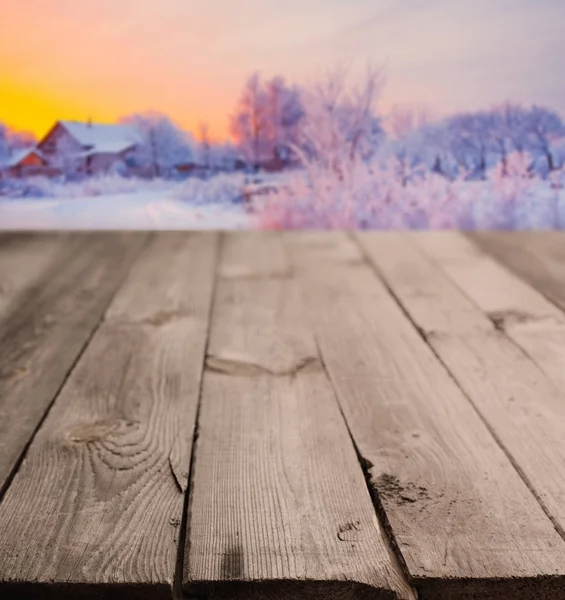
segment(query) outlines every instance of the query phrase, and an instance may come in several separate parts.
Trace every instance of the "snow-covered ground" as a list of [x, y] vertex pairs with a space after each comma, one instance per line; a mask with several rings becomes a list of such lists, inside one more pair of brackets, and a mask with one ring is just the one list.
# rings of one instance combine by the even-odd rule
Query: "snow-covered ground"
[[379, 229], [384, 230], [425, 229], [565, 229], [565, 170], [555, 172], [549, 180], [530, 176], [526, 169], [517, 169], [509, 157], [507, 175], [502, 175], [500, 168], [492, 170], [484, 181], [470, 181], [462, 178], [452, 181], [432, 173], [415, 174], [406, 184], [399, 178], [395, 163], [389, 166], [357, 164], [338, 172], [314, 166], [308, 170], [289, 175], [284, 185], [275, 192], [259, 198], [254, 203], [254, 215], [259, 227], [270, 229]]
[[0, 187], [0, 229], [282, 229], [327, 228], [366, 229], [565, 229], [565, 171], [555, 172], [548, 181], [519, 170], [504, 176], [494, 170], [485, 181], [449, 180], [430, 173], [403, 186], [393, 171], [373, 169], [362, 164], [342, 176], [326, 170], [295, 171], [278, 177], [246, 177], [242, 175], [220, 175], [209, 180], [191, 179], [181, 182], [157, 180], [149, 181], [110, 177], [65, 184], [44, 180], [14, 182]]
[[218, 177], [216, 181], [207, 182], [196, 180], [181, 182], [138, 183], [137, 185], [118, 182], [94, 181], [69, 185], [36, 183], [31, 197], [0, 196], [0, 229], [236, 229], [249, 227], [249, 217], [238, 198], [241, 192], [241, 181]]
[[240, 206], [220, 204], [194, 205], [154, 192], [138, 192], [134, 193], [77, 198], [17, 199], [0, 199], [0, 229], [236, 229], [248, 227], [249, 217]]

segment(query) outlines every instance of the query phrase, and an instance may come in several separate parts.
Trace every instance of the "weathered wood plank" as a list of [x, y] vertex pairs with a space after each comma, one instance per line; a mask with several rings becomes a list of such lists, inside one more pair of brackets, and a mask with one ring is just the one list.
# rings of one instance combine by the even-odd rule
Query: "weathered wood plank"
[[0, 234], [0, 319], [4, 318], [9, 308], [18, 302], [18, 297], [27, 287], [31, 286], [54, 259], [61, 247], [66, 236], [59, 234], [40, 234], [34, 235], [13, 233], [11, 234]]
[[228, 279], [275, 277], [282, 278], [290, 276], [289, 264], [280, 236], [272, 232], [248, 231], [246, 232], [230, 232], [224, 234], [222, 254], [219, 270], [220, 277]]
[[497, 328], [505, 332], [517, 345], [521, 347], [560, 389], [565, 390], [565, 314], [536, 290], [487, 254], [466, 237], [459, 233], [427, 234], [418, 237], [419, 244], [447, 275], [493, 322]]
[[[565, 413], [565, 396], [515, 344], [510, 341], [458, 287], [452, 283], [436, 264], [425, 258], [425, 250], [439, 258], [434, 250], [445, 236], [449, 238], [452, 234], [421, 234], [410, 237], [397, 235], [381, 236], [359, 236], [363, 244], [402, 305], [460, 385], [522, 474], [561, 534], [565, 538]], [[452, 244], [450, 263], [456, 261], [457, 250]], [[413, 246], [410, 240], [417, 240], [417, 247]]]
[[561, 598], [565, 591], [564, 542], [471, 405], [377, 277], [367, 266], [344, 267], [330, 261], [310, 262], [307, 244], [289, 234], [287, 238], [295, 266], [301, 269], [300, 280], [324, 360], [359, 452], [363, 456], [396, 544], [422, 600], [485, 598], [494, 599]]
[[346, 266], [350, 265], [357, 266], [366, 262], [363, 254], [350, 237], [343, 233], [332, 233], [321, 231], [309, 231], [307, 232], [288, 232], [283, 234], [285, 239], [292, 242], [294, 250], [301, 248], [300, 261], [296, 266], [300, 269], [316, 268], [318, 264], [330, 263], [336, 265]]
[[[216, 297], [195, 454], [193, 487], [190, 499], [184, 581], [185, 592], [212, 598], [285, 599], [413, 598], [412, 592], [404, 581], [375, 514], [362, 471], [335, 398], [320, 363], [314, 339], [304, 323], [295, 281], [276, 278], [221, 280]], [[258, 245], [256, 251], [267, 257], [268, 250]]]
[[37, 435], [0, 508], [0, 598], [43, 598], [49, 595], [58, 598], [171, 598], [177, 555], [177, 546], [188, 474], [215, 269], [216, 236], [203, 234], [159, 234], [139, 259], [111, 309], [71, 375]]
[[563, 310], [565, 310], [565, 233], [561, 232], [476, 232], [468, 235], [479, 247], [494, 257], [521, 277]]
[[[22, 453], [110, 302], [117, 289], [124, 279], [133, 260], [147, 240], [147, 234], [77, 234], [67, 238], [54, 250], [41, 236], [38, 242], [30, 241], [29, 259], [33, 264], [26, 266], [26, 249], [16, 249], [14, 257], [17, 265], [33, 279], [33, 285], [25, 286], [26, 277], [13, 273], [9, 258], [3, 259], [12, 286], [19, 291], [5, 306], [0, 317], [0, 495], [2, 494]], [[45, 252], [45, 260], [36, 258], [36, 252]]]

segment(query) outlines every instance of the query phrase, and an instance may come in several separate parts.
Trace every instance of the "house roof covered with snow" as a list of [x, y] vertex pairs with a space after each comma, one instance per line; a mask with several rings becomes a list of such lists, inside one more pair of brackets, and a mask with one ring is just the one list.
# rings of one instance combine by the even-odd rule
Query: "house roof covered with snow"
[[134, 142], [120, 141], [118, 140], [113, 142], [108, 142], [97, 144], [93, 146], [89, 146], [85, 151], [78, 155], [85, 157], [90, 156], [97, 154], [119, 154], [124, 151], [130, 149], [136, 143]]
[[65, 128], [71, 136], [91, 153], [119, 153], [141, 142], [141, 135], [139, 130], [135, 126], [119, 124], [95, 124], [72, 121], [59, 121], [60, 125]]
[[30, 155], [34, 154], [44, 160], [42, 153], [35, 147], [29, 147], [18, 151], [11, 156], [5, 161], [2, 162], [1, 166], [4, 168], [9, 168], [14, 167], [18, 165], [26, 158]]

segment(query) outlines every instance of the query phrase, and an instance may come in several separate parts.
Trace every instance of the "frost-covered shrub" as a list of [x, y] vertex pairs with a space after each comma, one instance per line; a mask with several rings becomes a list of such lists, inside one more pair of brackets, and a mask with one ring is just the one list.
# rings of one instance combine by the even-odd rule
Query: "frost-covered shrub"
[[565, 191], [562, 186], [565, 176], [562, 171], [554, 173], [551, 180], [545, 180], [538, 176], [532, 176], [527, 168], [528, 158], [512, 154], [508, 158], [507, 175], [503, 175], [500, 166], [491, 171], [485, 181], [468, 181], [464, 175], [453, 181], [427, 171], [411, 174], [408, 182], [401, 176], [393, 159], [386, 164], [367, 165], [360, 163], [339, 174], [319, 166], [314, 166], [288, 177], [286, 184], [277, 191], [254, 201], [254, 213], [258, 226], [270, 229], [304, 229], [309, 228], [332, 229], [477, 229], [492, 228], [501, 229], [562, 228], [565, 221]]
[[244, 179], [243, 175], [220, 174], [209, 179], [191, 178], [177, 184], [171, 196], [172, 198], [194, 204], [227, 203], [236, 203], [241, 198]]

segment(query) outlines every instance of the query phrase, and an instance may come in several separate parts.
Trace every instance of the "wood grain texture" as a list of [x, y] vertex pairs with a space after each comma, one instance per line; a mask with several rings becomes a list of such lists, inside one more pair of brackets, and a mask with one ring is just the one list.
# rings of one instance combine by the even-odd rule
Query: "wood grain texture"
[[303, 271], [310, 268], [316, 269], [318, 265], [327, 263], [344, 266], [360, 266], [366, 261], [359, 248], [349, 236], [341, 232], [335, 232], [301, 231], [299, 232], [285, 232], [282, 237], [294, 250], [301, 249], [299, 265], [293, 265]]
[[[185, 591], [210, 598], [291, 599], [414, 598], [411, 591], [403, 580], [375, 513], [359, 462], [332, 390], [320, 363], [314, 339], [302, 319], [302, 309], [296, 287], [291, 279], [264, 278], [220, 282], [216, 298], [204, 386], [189, 513], [184, 583]], [[267, 249], [258, 246], [257, 251], [266, 255]]]
[[[409, 238], [398, 235], [361, 237], [362, 242], [403, 306], [460, 385], [522, 474], [561, 534], [565, 538], [565, 396], [516, 345], [509, 340], [447, 277], [438, 266], [425, 258], [424, 249], [435, 255], [433, 249], [450, 238], [450, 234], [423, 234]], [[456, 260], [456, 247], [448, 252], [452, 265]], [[496, 288], [496, 283], [490, 282], [490, 289]], [[409, 240], [418, 240], [414, 247]]]
[[506, 599], [562, 598], [565, 591], [564, 543], [475, 410], [379, 280], [367, 266], [346, 267], [325, 260], [314, 264], [306, 257], [308, 245], [298, 238], [287, 237], [294, 264], [301, 271], [300, 280], [321, 352], [354, 439], [370, 473], [370, 482], [377, 492], [393, 538], [422, 600], [475, 598]]
[[468, 235], [477, 245], [513, 271], [563, 310], [565, 310], [565, 233], [561, 232], [477, 232]]
[[505, 332], [546, 374], [560, 389], [565, 391], [565, 314], [543, 295], [495, 260], [462, 234], [461, 233], [425, 234], [414, 238], [418, 243], [443, 271], [492, 321], [497, 329]]
[[219, 267], [219, 273], [222, 278], [231, 279], [268, 277], [273, 278], [283, 278], [291, 276], [288, 261], [280, 236], [273, 232], [251, 231], [245, 232], [230, 232], [224, 234], [222, 255]]
[[34, 235], [14, 233], [8, 234], [0, 234], [0, 319], [4, 318], [11, 307], [18, 303], [18, 296], [28, 287], [35, 283], [42, 273], [55, 258], [65, 239], [69, 237], [62, 234], [40, 234]]
[[209, 306], [213, 288], [216, 236], [201, 234], [160, 234], [140, 257], [108, 315], [81, 358], [33, 442], [0, 508], [0, 598], [76, 598], [170, 598], [177, 557], [177, 543], [180, 530], [207, 332]]
[[[37, 241], [29, 240], [29, 254], [22, 248], [14, 250], [16, 263], [31, 261], [33, 265], [18, 264], [33, 280], [33, 284], [25, 287], [25, 278], [14, 273], [6, 256], [3, 263], [13, 287], [21, 290], [5, 306], [0, 321], [0, 494], [3, 492], [11, 474], [27, 444], [46, 412], [118, 288], [126, 276], [130, 266], [147, 239], [146, 234], [77, 234], [64, 239], [55, 250], [45, 238], [39, 237]], [[45, 259], [36, 258], [36, 252], [45, 252]], [[42, 275], [36, 277], [39, 269]]]

